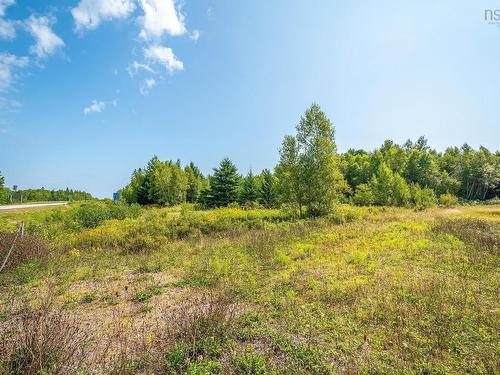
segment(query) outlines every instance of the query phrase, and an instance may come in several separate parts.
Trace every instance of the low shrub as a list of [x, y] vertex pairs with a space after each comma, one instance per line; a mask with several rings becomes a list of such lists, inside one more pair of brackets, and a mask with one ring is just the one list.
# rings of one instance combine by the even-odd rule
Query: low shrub
[[[30, 261], [35, 261], [46, 260], [50, 254], [50, 249], [47, 243], [41, 237], [30, 235], [25, 235], [25, 236], [17, 238], [10, 256], [6, 264], [3, 273], [7, 270], [12, 269], [25, 262]], [[0, 265], [2, 264], [16, 237], [16, 233], [10, 233], [0, 232]]]
[[33, 308], [26, 304], [20, 312], [19, 317], [8, 332], [4, 332], [4, 337], [0, 337], [0, 373], [26, 375], [53, 374], [53, 375], [62, 374], [76, 373], [82, 368], [87, 355], [87, 351], [90, 340], [88, 331], [82, 328], [76, 316], [71, 316], [60, 308], [55, 308], [51, 298], [47, 297], [41, 304]]
[[439, 198], [439, 205], [443, 207], [448, 207], [446, 208], [455, 207], [458, 203], [458, 198], [454, 195], [447, 193], [446, 194], [442, 194]]
[[76, 214], [76, 218], [79, 224], [84, 228], [94, 228], [98, 226], [102, 223], [109, 218], [109, 212], [106, 207], [100, 204], [96, 203], [89, 203], [84, 205], [83, 205], [77, 210]]
[[76, 221], [84, 228], [94, 228], [102, 224], [106, 220], [114, 219], [121, 220], [128, 218], [137, 218], [141, 211], [140, 205], [134, 204], [129, 206], [121, 203], [113, 202], [107, 204], [103, 204], [95, 202], [90, 203], [87, 203], [78, 208], [75, 215]]
[[262, 375], [275, 374], [275, 372], [269, 371], [264, 357], [260, 354], [255, 352], [255, 350], [250, 346], [246, 348], [245, 352], [240, 354], [236, 354], [232, 356], [232, 364], [236, 373], [239, 374], [258, 375]]

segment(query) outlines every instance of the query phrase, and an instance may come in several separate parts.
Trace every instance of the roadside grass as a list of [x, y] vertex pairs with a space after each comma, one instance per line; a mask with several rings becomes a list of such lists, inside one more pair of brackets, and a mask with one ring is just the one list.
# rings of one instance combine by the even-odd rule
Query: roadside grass
[[416, 212], [407, 209], [340, 206], [330, 217], [313, 220], [293, 220], [277, 210], [251, 210], [225, 209], [203, 212], [187, 210], [151, 209], [143, 211], [139, 217], [107, 221], [95, 228], [62, 231], [48, 241], [57, 251], [45, 262], [25, 263], [0, 276], [0, 306], [11, 306], [0, 311], [0, 338], [15, 327], [21, 301], [36, 307], [41, 291], [50, 286], [56, 304], [68, 312], [80, 316], [92, 340], [88, 348], [95, 353], [107, 346], [106, 355], [81, 364], [79, 370], [102, 371], [109, 373], [268, 374], [359, 374], [406, 373], [423, 374], [495, 374], [500, 367], [499, 354], [500, 308], [498, 304], [500, 216], [500, 206], [463, 207]]

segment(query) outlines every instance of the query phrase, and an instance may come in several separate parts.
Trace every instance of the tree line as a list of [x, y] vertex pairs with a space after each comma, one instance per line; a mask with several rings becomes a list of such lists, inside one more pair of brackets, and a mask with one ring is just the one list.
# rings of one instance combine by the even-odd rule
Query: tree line
[[295, 136], [286, 135], [279, 150], [280, 159], [273, 172], [267, 169], [256, 175], [251, 170], [244, 176], [240, 174], [232, 161], [226, 157], [210, 176], [204, 176], [198, 167], [192, 163], [183, 167], [180, 161], [161, 161], [155, 156], [150, 160], [145, 168], [134, 170], [130, 183], [120, 191], [122, 199], [128, 203], [155, 204], [169, 206], [186, 202], [195, 203], [207, 208], [220, 207], [232, 205], [274, 207], [287, 206], [300, 214], [319, 215], [329, 212], [337, 201], [365, 205], [429, 207], [439, 202], [453, 204], [457, 199], [468, 200], [485, 200], [498, 197], [500, 190], [500, 152], [490, 152], [485, 146], [475, 150], [466, 144], [461, 147], [450, 147], [441, 153], [431, 149], [424, 137], [399, 145], [390, 140], [385, 141], [380, 147], [371, 152], [351, 149], [344, 153], [337, 153], [334, 126], [317, 104], [312, 104], [297, 123]]
[[55, 190], [48, 190], [44, 188], [36, 189], [28, 189], [20, 190], [15, 184], [11, 189], [5, 186], [5, 177], [2, 176], [0, 171], [0, 204], [6, 204], [12, 201], [19, 202], [32, 202], [55, 201], [77, 201], [93, 199], [92, 195], [89, 193], [81, 191], [69, 189], [70, 188]]

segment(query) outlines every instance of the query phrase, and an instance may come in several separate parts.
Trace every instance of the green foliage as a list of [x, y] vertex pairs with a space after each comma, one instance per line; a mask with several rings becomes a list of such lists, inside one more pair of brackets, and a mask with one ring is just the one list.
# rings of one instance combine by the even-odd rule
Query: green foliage
[[[477, 151], [466, 144], [460, 148], [449, 148], [442, 154], [430, 148], [426, 139], [421, 136], [415, 143], [409, 140], [400, 146], [388, 139], [377, 149], [372, 152], [351, 149], [339, 156], [336, 152], [333, 125], [316, 103], [305, 111], [296, 127], [297, 136], [285, 136], [280, 149], [280, 159], [274, 175], [267, 169], [255, 176], [251, 173], [242, 179], [233, 163], [228, 159], [224, 159], [211, 177], [205, 179], [199, 169], [192, 163], [182, 169], [179, 162], [162, 162], [156, 157], [152, 158], [145, 169], [134, 171], [130, 183], [121, 191], [123, 200], [128, 203], [155, 204], [171, 206], [186, 202], [195, 203], [197, 208], [224, 207], [239, 204], [246, 207], [255, 207], [256, 202], [267, 208], [284, 206], [288, 212], [316, 216], [328, 214], [336, 202], [351, 201], [358, 205], [403, 206], [411, 205], [419, 207], [432, 206], [432, 194], [421, 189], [433, 189], [434, 195], [452, 194], [463, 200], [488, 200], [500, 196], [500, 152], [493, 153], [481, 146]], [[4, 194], [0, 188], [0, 201], [6, 199]], [[420, 189], [414, 188], [413, 195], [409, 187], [418, 185]]]
[[134, 296], [134, 300], [137, 302], [145, 302], [151, 299], [153, 296], [161, 294], [163, 291], [161, 287], [157, 285], [149, 285], [144, 289], [136, 291], [135, 295]]
[[223, 369], [222, 365], [219, 361], [215, 360], [205, 360], [207, 361], [196, 362], [190, 363], [188, 370], [188, 374], [193, 375], [212, 375], [221, 374]]
[[275, 176], [268, 169], [264, 169], [261, 174], [261, 185], [259, 197], [259, 203], [263, 206], [267, 208], [271, 208], [276, 207], [277, 203], [277, 180]]
[[369, 184], [362, 183], [357, 186], [353, 199], [354, 204], [362, 206], [365, 206], [370, 205], [374, 203], [375, 199], [374, 195]]
[[105, 206], [98, 203], [91, 203], [83, 205], [77, 210], [76, 214], [76, 218], [78, 222], [82, 227], [87, 228], [93, 228], [98, 226], [104, 222], [105, 220], [109, 219], [109, 210]]
[[458, 203], [458, 198], [452, 194], [446, 193], [447, 194], [442, 194], [439, 198], [439, 205], [443, 207], [453, 207], [457, 205]]
[[428, 188], [421, 189], [418, 184], [415, 184], [410, 187], [411, 193], [411, 199], [414, 207], [418, 210], [422, 210], [428, 208], [434, 207], [436, 204], [436, 195], [432, 189]]
[[205, 185], [203, 176], [197, 167], [192, 162], [184, 168], [181, 167], [180, 161], [175, 162], [171, 161], [162, 162], [155, 155], [148, 163], [144, 170], [140, 169], [134, 171], [130, 183], [120, 191], [123, 200], [128, 203], [138, 203], [142, 205], [151, 204], [156, 204], [164, 206], [171, 206], [187, 202], [195, 202], [198, 198], [202, 189]]
[[10, 203], [10, 198], [12, 195], [12, 202], [20, 202], [22, 197], [22, 202], [33, 202], [56, 201], [80, 201], [93, 199], [92, 195], [83, 191], [73, 190], [67, 188], [64, 190], [48, 190], [42, 187], [41, 189], [29, 189], [19, 190], [16, 185], [13, 191], [5, 187], [5, 178], [0, 174], [0, 204], [5, 204]]
[[232, 362], [235, 369], [235, 373], [243, 375], [243, 374], [250, 375], [266, 375], [275, 373], [268, 370], [266, 362], [264, 358], [261, 354], [256, 353], [252, 347], [247, 347], [244, 353], [240, 354], [235, 354], [232, 358]]
[[237, 200], [238, 196], [238, 190], [240, 181], [240, 177], [235, 166], [230, 159], [226, 158], [221, 161], [221, 162], [218, 168], [214, 168], [214, 174], [210, 179], [210, 201], [209, 203], [211, 207], [224, 207]]
[[186, 174], [187, 182], [186, 201], [190, 203], [196, 203], [200, 196], [202, 190], [207, 187], [206, 181], [198, 167], [191, 162], [188, 166], [186, 166], [184, 170]]
[[256, 204], [259, 196], [259, 188], [258, 183], [256, 178], [253, 174], [251, 170], [250, 170], [246, 177], [242, 181], [240, 190], [239, 195], [239, 203], [244, 206], [250, 206]]
[[405, 180], [396, 172], [393, 177], [391, 193], [392, 193], [392, 201], [393, 205], [398, 206], [405, 206], [409, 204], [411, 197], [411, 195], [409, 187]]
[[[407, 186], [417, 184], [422, 188], [431, 188], [437, 196], [448, 193], [466, 200], [485, 200], [500, 195], [500, 156], [498, 152], [492, 153], [482, 146], [477, 151], [466, 145], [459, 148], [449, 148], [441, 154], [430, 148], [425, 137], [420, 137], [415, 143], [408, 141], [402, 146], [394, 144], [391, 140], [385, 141], [381, 147], [370, 153], [360, 150], [349, 150], [341, 156], [341, 165], [342, 171], [351, 190], [356, 194], [357, 185], [374, 182], [373, 178], [382, 179], [371, 186], [376, 198], [377, 204], [403, 206], [408, 204], [408, 192], [401, 179], [396, 177], [396, 173], [403, 178]], [[391, 177], [386, 167], [392, 172], [392, 178], [396, 180], [395, 192], [401, 192], [394, 199], [388, 194], [382, 194]]]
[[308, 214], [319, 215], [329, 212], [333, 205], [340, 197], [341, 192], [345, 189], [345, 182], [340, 170], [340, 163], [336, 151], [336, 146], [334, 140], [334, 128], [330, 121], [317, 104], [312, 104], [301, 119], [296, 127], [297, 133], [296, 137], [287, 136], [284, 140], [280, 152], [280, 161], [276, 169], [276, 174], [280, 184], [281, 202], [286, 203], [292, 203], [298, 206], [299, 211], [302, 211], [302, 205], [306, 206]]

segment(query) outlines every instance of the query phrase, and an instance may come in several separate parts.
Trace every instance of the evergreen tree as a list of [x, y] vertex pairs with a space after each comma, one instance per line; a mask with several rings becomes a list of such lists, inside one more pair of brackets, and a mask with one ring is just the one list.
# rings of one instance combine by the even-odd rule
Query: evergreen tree
[[273, 175], [268, 169], [264, 169], [261, 174], [261, 185], [259, 197], [259, 203], [263, 205], [264, 207], [269, 208], [275, 207], [277, 198], [276, 195], [276, 179]]
[[259, 187], [257, 183], [257, 180], [253, 174], [251, 170], [250, 170], [246, 177], [242, 181], [241, 187], [239, 195], [239, 200], [240, 204], [245, 205], [258, 203], [257, 202], [259, 195]]
[[218, 168], [214, 168], [214, 174], [210, 180], [210, 190], [211, 200], [210, 205], [216, 207], [221, 207], [226, 206], [231, 203], [236, 202], [238, 195], [238, 189], [240, 180], [240, 176], [238, 175], [236, 167], [229, 158], [225, 158], [221, 162]]

